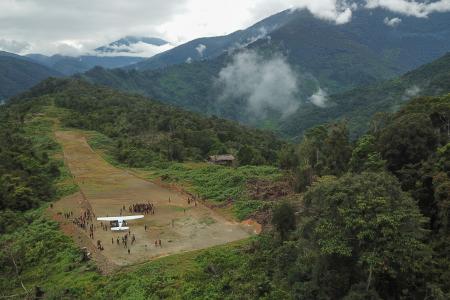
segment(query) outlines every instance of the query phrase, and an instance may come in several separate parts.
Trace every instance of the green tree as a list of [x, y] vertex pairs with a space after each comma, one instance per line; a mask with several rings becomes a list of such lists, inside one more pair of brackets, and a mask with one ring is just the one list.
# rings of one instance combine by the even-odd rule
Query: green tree
[[299, 164], [298, 154], [296, 153], [295, 148], [294, 146], [290, 145], [286, 145], [279, 151], [278, 156], [278, 163], [280, 167], [281, 168], [287, 170], [292, 170], [296, 168]]
[[296, 228], [296, 221], [295, 210], [293, 206], [287, 202], [283, 202], [276, 207], [273, 212], [272, 221], [273, 226], [275, 227], [280, 236], [282, 240], [285, 240], [290, 232]]
[[438, 138], [428, 115], [421, 113], [412, 113], [398, 117], [388, 126], [382, 132], [378, 141], [378, 147], [383, 157], [387, 162], [387, 167], [392, 171], [398, 171], [406, 165], [418, 163], [425, 159], [436, 150]]
[[370, 135], [363, 135], [357, 142], [353, 150], [351, 158], [349, 163], [350, 169], [353, 172], [359, 173], [363, 171], [383, 171], [385, 167], [385, 162], [381, 158], [381, 153], [377, 152], [376, 145], [376, 140], [374, 136]]
[[396, 295], [409, 286], [415, 279], [415, 274], [422, 272], [429, 257], [430, 250], [421, 240], [424, 233], [421, 225], [426, 221], [419, 211], [417, 206], [408, 194], [403, 192], [397, 179], [386, 173], [363, 173], [358, 175], [348, 174], [338, 179], [334, 178], [326, 178], [310, 189], [304, 196], [306, 211], [303, 217], [307, 221], [302, 225], [304, 236], [319, 253], [321, 258], [345, 261], [345, 272], [353, 272], [353, 277], [364, 279], [367, 292], [372, 287], [376, 287], [382, 297], [389, 297], [389, 288], [394, 288]]

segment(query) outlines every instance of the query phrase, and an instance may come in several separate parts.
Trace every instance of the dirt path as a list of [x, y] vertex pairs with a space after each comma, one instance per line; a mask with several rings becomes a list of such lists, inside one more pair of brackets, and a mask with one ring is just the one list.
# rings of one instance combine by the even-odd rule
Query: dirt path
[[[117, 216], [124, 205], [127, 209], [131, 204], [152, 202], [156, 207], [155, 215], [146, 215], [144, 219], [129, 222], [131, 233], [135, 235], [137, 241], [132, 245], [128, 244], [131, 254], [121, 243], [117, 245], [116, 240], [125, 234], [101, 230], [100, 222], [94, 221], [95, 228], [94, 239], [90, 239], [88, 233], [71, 224], [71, 222], [60, 218], [65, 232], [75, 237], [79, 244], [94, 252], [97, 240], [101, 241], [104, 246], [104, 251], [95, 251], [94, 258], [104, 270], [108, 262], [112, 267], [128, 265], [171, 254], [206, 248], [216, 245], [222, 244], [245, 238], [255, 233], [255, 228], [250, 224], [241, 224], [229, 221], [222, 217], [212, 210], [198, 203], [188, 205], [187, 199], [181, 194], [141, 179], [123, 170], [113, 167], [92, 150], [88, 144], [82, 132], [60, 131], [55, 134], [57, 139], [63, 147], [65, 160], [80, 188], [80, 193], [64, 198], [54, 204], [53, 211], [62, 213], [72, 211], [75, 216], [79, 216], [81, 212], [88, 208], [94, 212], [96, 216]], [[162, 240], [162, 247], [155, 247], [154, 240]], [[144, 225], [149, 226], [145, 232]]]

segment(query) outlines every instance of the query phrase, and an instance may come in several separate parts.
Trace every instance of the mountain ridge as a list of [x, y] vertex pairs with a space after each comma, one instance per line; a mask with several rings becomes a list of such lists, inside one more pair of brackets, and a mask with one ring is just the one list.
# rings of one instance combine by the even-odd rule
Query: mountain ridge
[[25, 57], [11, 53], [2, 51], [0, 53], [0, 103], [10, 97], [27, 90], [41, 81], [49, 77], [59, 77], [63, 76], [61, 73], [41, 65]]

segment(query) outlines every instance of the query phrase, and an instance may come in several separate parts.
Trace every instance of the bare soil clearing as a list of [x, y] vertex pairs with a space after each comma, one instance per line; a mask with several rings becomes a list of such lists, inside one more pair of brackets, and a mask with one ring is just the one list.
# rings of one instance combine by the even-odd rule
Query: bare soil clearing
[[[75, 181], [80, 186], [80, 192], [74, 195], [66, 197], [55, 203], [51, 212], [62, 225], [63, 231], [72, 236], [79, 245], [93, 252], [93, 257], [103, 271], [107, 272], [116, 267], [138, 263], [159, 257], [187, 251], [197, 250], [246, 238], [258, 231], [258, 225], [250, 222], [240, 223], [227, 220], [216, 212], [198, 202], [196, 207], [192, 201], [189, 205], [186, 196], [179, 192], [162, 187], [133, 175], [125, 170], [118, 169], [109, 164], [105, 160], [92, 150], [82, 132], [68, 131], [59, 131], [54, 134], [63, 147], [65, 162], [70, 169]], [[86, 209], [90, 209], [97, 216], [118, 216], [122, 207], [125, 206], [127, 210], [123, 215], [129, 215], [128, 208], [131, 204], [152, 202], [156, 207], [154, 215], [146, 215], [144, 219], [129, 222], [131, 234], [136, 236], [136, 242], [132, 245], [128, 240], [128, 247], [131, 253], [121, 243], [117, 245], [116, 240], [126, 234], [102, 230], [100, 222], [94, 221], [95, 230], [93, 239], [89, 239], [89, 233], [72, 224], [71, 220], [61, 217], [58, 213], [73, 212], [75, 218], [80, 216]], [[104, 250], [99, 252], [96, 248], [97, 239], [103, 243]], [[161, 240], [162, 246], [155, 247], [155, 240]], [[149, 226], [145, 232], [144, 225]]]

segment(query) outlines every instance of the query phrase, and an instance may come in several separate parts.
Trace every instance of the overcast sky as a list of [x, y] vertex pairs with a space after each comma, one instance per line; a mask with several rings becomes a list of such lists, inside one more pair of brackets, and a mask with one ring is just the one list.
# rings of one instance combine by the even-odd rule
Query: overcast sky
[[[153, 36], [163, 38], [175, 45], [183, 43], [198, 37], [222, 35], [247, 27], [264, 18], [288, 8], [307, 8], [318, 17], [340, 24], [351, 21], [352, 11], [359, 8], [349, 0], [344, 2], [332, 0], [166, 0], [0, 0], [0, 49], [18, 53], [43, 53], [47, 54], [60, 53], [73, 55], [90, 51], [95, 48], [127, 35]], [[419, 17], [426, 17], [435, 11], [450, 11], [450, 0], [431, 1], [395, 0], [366, 0], [366, 8], [383, 7], [399, 13]]]

